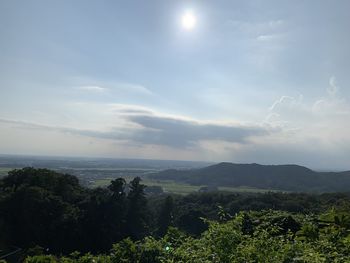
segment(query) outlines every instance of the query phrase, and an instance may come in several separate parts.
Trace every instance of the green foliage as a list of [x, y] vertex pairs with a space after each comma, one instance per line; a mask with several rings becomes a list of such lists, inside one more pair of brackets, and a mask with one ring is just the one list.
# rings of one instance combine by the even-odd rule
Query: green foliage
[[137, 262], [139, 256], [137, 252], [137, 245], [129, 238], [127, 238], [118, 243], [113, 245], [113, 247], [111, 251], [114, 258], [118, 258], [121, 262]]
[[[263, 211], [261, 212], [239, 213], [231, 219], [221, 223], [217, 221], [207, 221], [209, 228], [198, 239], [188, 236], [175, 228], [170, 228], [165, 236], [159, 239], [147, 237], [140, 241], [133, 241], [128, 238], [114, 245], [109, 255], [93, 256], [89, 254], [79, 257], [61, 258], [59, 262], [99, 262], [156, 263], [185, 262], [191, 263], [204, 262], [221, 263], [262, 262], [309, 262], [313, 263], [324, 262], [350, 262], [350, 237], [348, 228], [340, 228], [333, 225], [326, 226], [320, 232], [316, 226], [311, 224], [312, 220], [306, 216], [278, 211]], [[295, 222], [302, 224], [301, 229], [295, 234], [291, 230], [283, 231], [279, 222]], [[57, 262], [55, 257], [50, 256], [29, 257], [26, 262]], [[248, 222], [250, 226], [250, 231], [245, 231]]]
[[126, 183], [125, 179], [121, 178], [117, 178], [117, 179], [111, 181], [109, 187], [108, 185], [108, 189], [112, 192], [114, 197], [117, 199], [123, 199], [125, 196], [125, 189]]
[[161, 208], [157, 222], [158, 228], [157, 233], [158, 231], [158, 235], [163, 236], [167, 231], [168, 227], [172, 225], [173, 223], [173, 212], [174, 206], [173, 199], [171, 196], [167, 196]]
[[299, 238], [299, 240], [314, 241], [316, 241], [319, 237], [319, 231], [318, 227], [314, 224], [310, 223], [305, 223], [297, 233]]
[[[109, 251], [113, 244], [129, 236], [139, 240], [148, 234], [148, 222], [149, 214], [147, 208], [147, 200], [144, 194], [144, 185], [140, 184], [140, 178], [136, 178], [131, 182], [129, 195], [125, 193], [126, 184], [124, 179], [120, 178], [113, 180], [108, 188], [87, 189], [80, 186], [77, 178], [73, 176], [59, 173], [45, 169], [36, 169], [28, 167], [23, 169], [10, 171], [8, 175], [0, 180], [0, 229], [2, 234], [0, 238], [0, 246], [8, 247], [15, 246], [25, 249], [41, 246], [42, 251], [58, 254], [67, 254], [75, 250], [96, 253]], [[28, 250], [28, 255], [38, 255], [34, 250]]]
[[350, 262], [350, 225], [349, 194], [333, 194], [317, 195], [272, 193], [262, 194], [249, 194], [207, 193], [184, 196], [155, 196], [147, 198], [140, 178], [135, 178], [129, 185], [121, 178], [115, 180], [106, 188], [87, 189], [78, 185], [76, 178], [44, 169], [25, 168], [11, 172], [9, 176], [0, 180], [0, 226], [1, 234], [0, 245], [6, 248], [21, 247], [26, 262], [127, 262], [136, 263], [207, 262], [221, 263], [230, 262]]
[[[83, 255], [80, 257], [61, 257], [61, 258], [50, 255], [45, 255], [28, 257], [23, 261], [26, 263], [104, 263], [121, 262], [119, 261], [112, 261], [110, 256], [106, 255], [99, 255], [95, 256], [88, 253], [88, 254]], [[127, 261], [130, 262], [132, 261]]]
[[39, 255], [41, 256], [37, 256], [27, 257], [24, 262], [27, 263], [55, 263], [60, 262], [54, 256], [50, 255]]
[[139, 239], [145, 236], [149, 232], [148, 228], [149, 214], [147, 206], [147, 200], [145, 196], [144, 190], [146, 186], [141, 183], [141, 177], [137, 177], [129, 183], [130, 190], [127, 197], [128, 201], [128, 210], [126, 218], [127, 222], [127, 227], [130, 237], [134, 239]]

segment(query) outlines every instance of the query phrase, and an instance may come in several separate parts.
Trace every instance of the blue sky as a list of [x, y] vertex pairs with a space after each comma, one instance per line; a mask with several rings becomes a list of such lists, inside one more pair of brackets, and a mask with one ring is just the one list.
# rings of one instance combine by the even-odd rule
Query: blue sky
[[[269, 163], [297, 163], [317, 169], [349, 169], [350, 136], [348, 132], [350, 125], [350, 68], [349, 1], [196, 1], [13, 1], [0, 1], [0, 153], [21, 154], [172, 159]], [[195, 16], [196, 24], [192, 30], [186, 30], [181, 24], [181, 17], [189, 11]]]

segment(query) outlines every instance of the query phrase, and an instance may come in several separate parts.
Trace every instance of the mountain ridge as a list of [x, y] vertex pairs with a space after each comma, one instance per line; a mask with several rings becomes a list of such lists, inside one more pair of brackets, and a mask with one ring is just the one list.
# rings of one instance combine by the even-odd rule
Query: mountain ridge
[[338, 191], [345, 192], [350, 190], [350, 171], [336, 172], [317, 172], [306, 167], [294, 164], [276, 165], [264, 165], [255, 163], [247, 164], [240, 164], [228, 162], [222, 162], [202, 168], [186, 170], [169, 169], [150, 175], [153, 179], [173, 180], [179, 182], [188, 183], [194, 185], [226, 186], [237, 187], [243, 186], [266, 189], [287, 191], [306, 192], [334, 192]]

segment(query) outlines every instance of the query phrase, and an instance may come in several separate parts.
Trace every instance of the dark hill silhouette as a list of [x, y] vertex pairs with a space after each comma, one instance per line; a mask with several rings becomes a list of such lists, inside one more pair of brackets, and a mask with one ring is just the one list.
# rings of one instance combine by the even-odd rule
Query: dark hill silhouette
[[203, 168], [187, 170], [176, 170], [174, 169], [162, 171], [150, 176], [155, 179], [172, 180], [197, 185], [226, 186], [238, 187], [241, 186], [288, 191], [317, 192], [334, 192], [338, 191], [345, 192], [350, 191], [350, 171], [342, 172], [317, 172], [302, 166], [294, 165], [262, 165], [254, 163], [252, 164], [237, 164], [225, 162]]

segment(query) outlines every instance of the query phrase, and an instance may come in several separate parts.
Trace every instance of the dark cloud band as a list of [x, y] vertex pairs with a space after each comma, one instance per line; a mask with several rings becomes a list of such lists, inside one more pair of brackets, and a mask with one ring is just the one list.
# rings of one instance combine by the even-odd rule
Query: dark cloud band
[[62, 127], [49, 126], [20, 121], [8, 120], [0, 119], [0, 122], [15, 125], [19, 128], [24, 129], [35, 129], [55, 131], [102, 139], [121, 140], [127, 140], [142, 144], [148, 144], [163, 145], [176, 148], [186, 148], [195, 145], [197, 142], [205, 140], [219, 140], [237, 143], [245, 143], [249, 137], [256, 136], [263, 136], [269, 133], [267, 129], [259, 126], [225, 125], [209, 123], [204, 123], [176, 118], [167, 117], [155, 115], [151, 113], [133, 111], [132, 114], [128, 114], [124, 111], [120, 117], [133, 124], [137, 124], [138, 127], [132, 127], [115, 128], [109, 131], [104, 131], [77, 129]]

